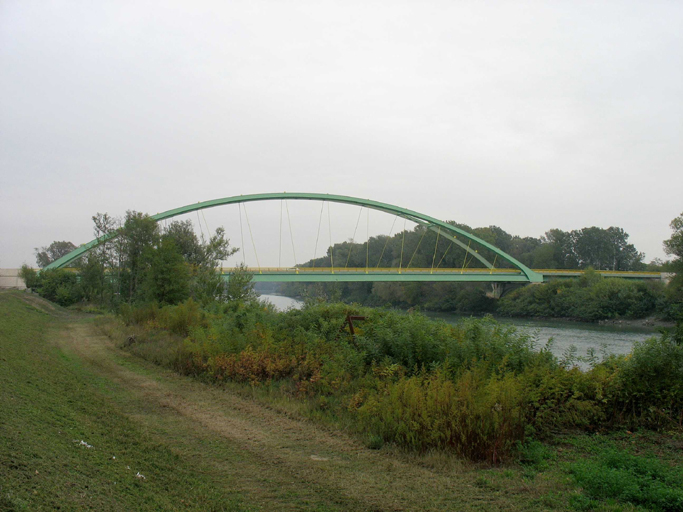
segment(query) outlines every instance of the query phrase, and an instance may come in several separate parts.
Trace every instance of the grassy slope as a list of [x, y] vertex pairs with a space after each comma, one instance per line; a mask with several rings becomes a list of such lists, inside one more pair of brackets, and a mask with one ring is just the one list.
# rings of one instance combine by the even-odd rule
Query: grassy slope
[[[215, 475], [202, 473], [194, 462], [184, 459], [174, 446], [142, 428], [125, 414], [112, 397], [115, 393], [126, 393], [93, 374], [50, 342], [48, 334], [63, 326], [65, 321], [21, 301], [16, 293], [0, 293], [0, 389], [0, 510], [87, 510], [153, 510], [183, 508], [201, 510], [240, 509], [241, 498], [227, 485], [217, 486]], [[80, 444], [81, 439], [94, 447], [90, 448]], [[135, 477], [139, 471], [146, 479]]]

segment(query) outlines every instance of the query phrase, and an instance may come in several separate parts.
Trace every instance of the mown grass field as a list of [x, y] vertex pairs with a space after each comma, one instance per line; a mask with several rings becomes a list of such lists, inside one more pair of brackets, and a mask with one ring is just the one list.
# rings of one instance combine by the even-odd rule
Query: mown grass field
[[1, 292], [0, 301], [0, 510], [625, 510], [678, 510], [683, 478], [680, 468], [683, 441], [679, 433], [621, 432], [606, 434], [560, 434], [547, 444], [532, 443], [521, 449], [515, 459], [498, 466], [465, 462], [445, 451], [406, 452], [389, 445], [373, 451], [355, 436], [304, 417], [298, 403], [280, 401], [246, 385], [213, 386], [173, 373], [122, 351], [93, 327], [91, 317], [79, 316], [22, 292]]
[[98, 376], [72, 355], [60, 349], [55, 339], [71, 318], [56, 311], [48, 313], [22, 301], [16, 293], [0, 293], [0, 389], [0, 510], [169, 510], [183, 508], [198, 510], [240, 510], [243, 504], [242, 496], [217, 472], [183, 456], [182, 448], [135, 421], [121, 404], [130, 399], [125, 390]]

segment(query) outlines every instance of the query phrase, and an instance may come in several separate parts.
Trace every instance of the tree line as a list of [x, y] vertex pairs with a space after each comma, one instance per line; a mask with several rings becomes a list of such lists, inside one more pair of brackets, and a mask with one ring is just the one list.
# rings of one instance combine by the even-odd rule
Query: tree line
[[[467, 313], [497, 313], [515, 316], [564, 316], [590, 321], [616, 317], [639, 318], [655, 314], [664, 318], [675, 318], [681, 301], [681, 256], [683, 252], [683, 215], [670, 223], [675, 235], [665, 243], [665, 250], [675, 258], [667, 263], [657, 260], [644, 264], [644, 254], [635, 248], [624, 229], [617, 227], [601, 228], [593, 226], [569, 231], [551, 229], [539, 238], [512, 235], [498, 226], [471, 228], [465, 224], [449, 223], [471, 233], [502, 250], [529, 267], [539, 269], [588, 269], [626, 271], [647, 270], [676, 272], [677, 276], [669, 286], [656, 282], [647, 283], [610, 280], [609, 285], [597, 274], [576, 283], [571, 280], [552, 284], [555, 294], [567, 292], [570, 286], [577, 286], [550, 305], [549, 296], [542, 293], [549, 286], [525, 287], [498, 301], [487, 297], [488, 285], [472, 283], [356, 283], [311, 284], [289, 283], [282, 285], [282, 292], [288, 295], [303, 297], [319, 296], [376, 306], [421, 307], [428, 310]], [[419, 224], [414, 229], [402, 231], [391, 236], [372, 237], [364, 243], [348, 241], [331, 246], [324, 257], [311, 260], [302, 265], [306, 267], [355, 267], [472, 268], [483, 267], [482, 263], [465, 249]], [[512, 266], [485, 248], [478, 248], [478, 253], [493, 263], [497, 269]]]
[[[206, 238], [197, 236], [190, 221], [175, 221], [163, 227], [146, 214], [129, 210], [123, 219], [99, 213], [93, 217], [95, 238], [102, 243], [78, 260], [75, 270], [49, 269], [36, 272], [24, 265], [22, 273], [28, 287], [34, 289], [47, 298], [65, 306], [84, 301], [114, 308], [123, 303], [141, 303], [176, 304], [191, 298], [201, 304], [224, 299], [231, 295], [243, 293], [244, 281], [249, 281], [248, 273], [236, 276], [231, 285], [226, 284], [218, 271], [219, 264], [239, 250], [231, 247], [222, 226]], [[57, 241], [46, 247], [36, 249], [36, 262], [41, 269], [76, 248], [71, 242]]]
[[[512, 235], [498, 226], [472, 228], [467, 225], [449, 221], [448, 223], [472, 234], [507, 253], [528, 267], [539, 269], [584, 269], [590, 267], [600, 270], [629, 271], [634, 270], [644, 270], [649, 266], [644, 263], [644, 253], [638, 251], [633, 244], [628, 242], [629, 234], [619, 227], [600, 228], [595, 226], [569, 231], [551, 229], [539, 238]], [[440, 268], [483, 267], [482, 263], [466, 250], [440, 234], [418, 224], [414, 229], [401, 231], [391, 236], [381, 235], [362, 242], [350, 240], [332, 245], [324, 257], [311, 260], [301, 265], [305, 267], [316, 266], [383, 267]], [[477, 252], [485, 257], [497, 267], [506, 268], [512, 266], [484, 247], [476, 247]]]

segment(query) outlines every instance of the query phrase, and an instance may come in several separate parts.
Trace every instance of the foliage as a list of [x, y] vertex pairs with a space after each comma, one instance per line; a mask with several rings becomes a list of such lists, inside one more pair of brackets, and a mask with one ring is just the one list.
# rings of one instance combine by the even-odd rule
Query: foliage
[[519, 385], [511, 374], [502, 377], [490, 378], [485, 370], [477, 368], [463, 372], [455, 382], [443, 371], [401, 378], [395, 382], [382, 382], [377, 391], [369, 393], [360, 406], [352, 402], [352, 409], [356, 412], [360, 426], [378, 434], [385, 440], [410, 448], [421, 450], [434, 447], [454, 449], [461, 456], [475, 460], [489, 460], [495, 462], [508, 453], [513, 444], [524, 436], [523, 408]]
[[229, 301], [253, 301], [258, 297], [254, 290], [253, 275], [243, 263], [240, 263], [230, 275], [229, 280], [225, 289], [225, 298]]
[[664, 248], [667, 254], [674, 256], [674, 260], [670, 264], [671, 269], [675, 274], [670, 283], [667, 290], [670, 301], [675, 304], [671, 315], [683, 317], [683, 213], [671, 221], [670, 227], [673, 231], [672, 235], [668, 240], [664, 241]]
[[39, 282], [38, 277], [38, 273], [33, 269], [25, 264], [20, 268], [19, 277], [23, 280], [27, 288], [32, 289], [36, 288]]
[[604, 278], [589, 269], [584, 276], [575, 280], [553, 280], [547, 283], [524, 287], [516, 290], [500, 299], [497, 312], [501, 315], [523, 317], [566, 317], [586, 321], [622, 318], [642, 318], [655, 314], [665, 316], [667, 305], [664, 295], [664, 285], [658, 282], [645, 282], [611, 278]]
[[[233, 381], [271, 387], [280, 393], [308, 402], [315, 413], [344, 417], [376, 447], [388, 442], [418, 451], [441, 447], [475, 460], [497, 461], [509, 457], [518, 445], [530, 437], [541, 439], [560, 429], [573, 428], [588, 430], [634, 424], [657, 428], [671, 428], [681, 422], [683, 349], [665, 336], [639, 345], [630, 358], [612, 357], [584, 371], [556, 359], [546, 347], [537, 351], [534, 339], [489, 318], [464, 320], [454, 326], [419, 315], [338, 303], [308, 302], [303, 309], [279, 313], [259, 302], [235, 300], [203, 310], [192, 300], [176, 306], [125, 307], [120, 311], [125, 322], [138, 328], [139, 340], [129, 347], [134, 352], [186, 374], [216, 382]], [[365, 318], [355, 322], [355, 337], [343, 327], [348, 314]], [[176, 338], [161, 335], [165, 331]]]
[[680, 467], [673, 468], [655, 458], [638, 457], [624, 451], [612, 449], [603, 453], [596, 459], [583, 460], [572, 465], [570, 471], [575, 480], [589, 497], [601, 499], [611, 498], [657, 511], [678, 511], [683, 509], [683, 472]]
[[123, 269], [121, 280], [127, 284], [129, 302], [139, 298], [139, 286], [144, 278], [147, 262], [144, 257], [149, 248], [158, 245], [160, 238], [159, 225], [147, 215], [134, 211], [126, 211], [126, 217], [119, 235], [121, 247], [121, 252], [119, 256]]
[[[134, 211], [127, 211], [124, 219], [113, 218], [107, 214], [98, 213], [93, 218], [95, 236], [101, 243], [78, 262], [80, 285], [75, 289], [63, 289], [60, 296], [62, 303], [72, 303], [81, 299], [116, 310], [122, 302], [134, 303], [155, 302], [162, 304], [177, 304], [191, 297], [204, 306], [209, 306], [212, 302], [226, 300], [226, 287], [218, 269], [219, 263], [237, 252], [237, 248], [231, 248], [223, 228], [218, 228], [207, 240], [198, 238], [193, 229], [191, 221], [173, 222], [163, 230], [150, 216]], [[46, 261], [59, 257], [73, 245], [63, 242], [55, 242], [39, 254]], [[44, 288], [48, 298], [56, 297], [56, 292], [52, 294], [49, 281]], [[27, 274], [32, 283], [42, 282], [39, 275], [34, 279]], [[42, 295], [41, 286], [32, 286]]]
[[[566, 232], [558, 229], [551, 229], [539, 238], [513, 236], [497, 226], [475, 228], [451, 222], [455, 226], [471, 233], [497, 247], [527, 266], [538, 269], [580, 269], [595, 268], [603, 270], [641, 270], [646, 267], [642, 262], [644, 255], [628, 242], [629, 236], [621, 227], [602, 228], [590, 227]], [[357, 302], [372, 306], [423, 307], [428, 310], [479, 314], [496, 312], [497, 301], [487, 296], [488, 284], [434, 283], [389, 283], [350, 283], [316, 284], [285, 283], [282, 288], [285, 294], [298, 297], [323, 296], [333, 301], [342, 299], [347, 302]], [[382, 235], [359, 243], [349, 241], [333, 245], [326, 256], [303, 263], [304, 267], [329, 267], [334, 262], [343, 262], [345, 266], [363, 268], [367, 266], [414, 268], [467, 268], [483, 266], [476, 258], [454, 243], [419, 224], [412, 230], [401, 231], [390, 237]], [[507, 268], [511, 265], [487, 249], [479, 247], [476, 254], [485, 257], [498, 268]], [[651, 305], [647, 300], [641, 309], [648, 309]], [[605, 307], [612, 310], [615, 305], [611, 304]], [[572, 316], [564, 314], [545, 316]]]
[[144, 256], [146, 270], [142, 284], [142, 296], [148, 301], [155, 302], [163, 305], [180, 303], [189, 297], [190, 291], [190, 268], [179, 251], [173, 238], [164, 235], [157, 245], [146, 249]]
[[632, 425], [643, 424], [653, 426], [683, 425], [683, 346], [667, 333], [659, 337], [653, 337], [641, 343], [637, 343], [628, 357], [614, 359], [606, 364], [616, 367], [609, 383], [609, 405], [611, 414], [615, 421], [622, 421]]
[[27, 278], [27, 286], [34, 290], [43, 297], [65, 307], [74, 304], [83, 298], [83, 291], [78, 279], [77, 273], [62, 269], [53, 269], [43, 270], [38, 273], [22, 266], [22, 277]]
[[47, 267], [46, 266], [76, 249], [76, 247], [73, 243], [66, 241], [54, 241], [47, 247], [35, 248], [36, 263], [41, 268]]
[[673, 231], [672, 235], [668, 240], [664, 241], [664, 247], [667, 254], [673, 255], [679, 260], [683, 259], [683, 213], [671, 221], [670, 226]]
[[81, 260], [80, 271], [80, 284], [83, 291], [84, 299], [88, 301], [103, 304], [105, 301], [105, 294], [109, 288], [109, 283], [105, 271], [105, 267], [101, 253], [95, 253], [88, 255]]

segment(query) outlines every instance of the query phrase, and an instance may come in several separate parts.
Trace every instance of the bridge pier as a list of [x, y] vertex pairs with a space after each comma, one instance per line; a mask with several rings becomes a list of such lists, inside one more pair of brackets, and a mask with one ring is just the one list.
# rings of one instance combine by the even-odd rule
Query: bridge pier
[[499, 299], [507, 293], [522, 286], [529, 284], [533, 285], [542, 283], [528, 283], [506, 282], [491, 282], [492, 290], [486, 293], [486, 297], [494, 299]]
[[494, 299], [500, 299], [506, 290], [506, 283], [496, 282], [490, 284], [493, 290], [486, 292], [486, 297]]

